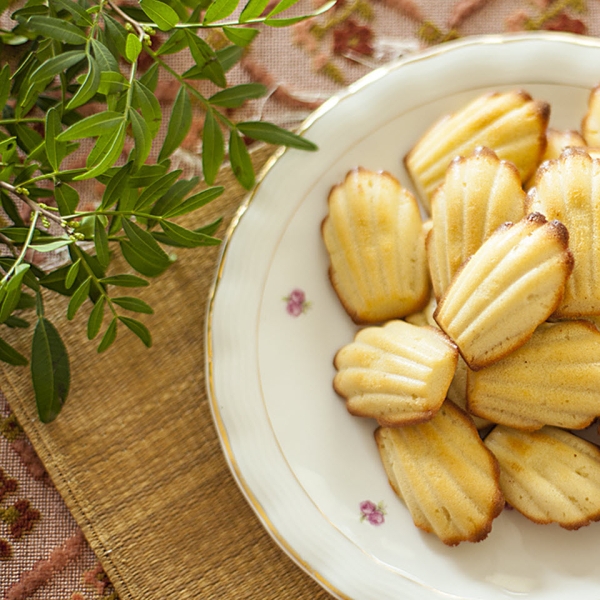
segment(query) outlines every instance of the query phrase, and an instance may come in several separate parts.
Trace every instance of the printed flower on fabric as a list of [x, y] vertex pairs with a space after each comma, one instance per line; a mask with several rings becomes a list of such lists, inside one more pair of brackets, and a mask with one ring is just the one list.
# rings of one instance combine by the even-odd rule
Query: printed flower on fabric
[[384, 523], [385, 519], [385, 507], [383, 502], [378, 503], [377, 505], [371, 501], [367, 500], [360, 503], [359, 507], [361, 512], [360, 522], [367, 521], [373, 525], [378, 526]]
[[368, 56], [372, 55], [374, 50], [373, 45], [373, 40], [374, 36], [371, 28], [365, 25], [361, 25], [355, 19], [348, 19], [333, 31], [333, 50], [335, 54], [342, 55], [352, 52]]
[[286, 303], [286, 309], [289, 314], [295, 317], [299, 316], [304, 313], [309, 309], [311, 304], [306, 298], [304, 291], [295, 288], [289, 295], [283, 298]]

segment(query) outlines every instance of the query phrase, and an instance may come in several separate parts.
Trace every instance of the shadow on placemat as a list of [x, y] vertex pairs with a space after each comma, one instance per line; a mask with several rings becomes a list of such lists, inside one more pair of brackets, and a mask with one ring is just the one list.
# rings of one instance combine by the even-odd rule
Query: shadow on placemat
[[[96, 344], [85, 339], [85, 314], [78, 315], [73, 324], [66, 324], [64, 299], [47, 299], [47, 315], [58, 324], [72, 359], [72, 386], [69, 399], [57, 421], [43, 426], [37, 419], [28, 368], [2, 368], [3, 387], [9, 403], [122, 600], [155, 600], [199, 598], [324, 599], [330, 596], [289, 560], [263, 529], [230, 476], [213, 426], [204, 382], [204, 316], [218, 257], [218, 247], [179, 252], [181, 258], [142, 294], [156, 312], [145, 321], [153, 334], [154, 346], [146, 351], [138, 339], [124, 328], [117, 343], [103, 355], [96, 354]], [[221, 214], [227, 224], [246, 194], [226, 170], [220, 180], [228, 192], [192, 223], [190, 217], [185, 224], [195, 228]], [[262, 165], [273, 148], [261, 148], [253, 154], [256, 165]]]

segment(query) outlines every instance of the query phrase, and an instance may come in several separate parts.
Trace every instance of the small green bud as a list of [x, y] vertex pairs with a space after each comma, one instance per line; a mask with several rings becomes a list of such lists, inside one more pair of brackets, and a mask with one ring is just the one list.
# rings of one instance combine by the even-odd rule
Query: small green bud
[[77, 232], [73, 234], [73, 235], [76, 240], [80, 241], [85, 239], [85, 235], [81, 233]]
[[134, 32], [134, 29], [131, 23], [127, 22], [126, 22], [124, 26], [127, 31], [130, 32]]

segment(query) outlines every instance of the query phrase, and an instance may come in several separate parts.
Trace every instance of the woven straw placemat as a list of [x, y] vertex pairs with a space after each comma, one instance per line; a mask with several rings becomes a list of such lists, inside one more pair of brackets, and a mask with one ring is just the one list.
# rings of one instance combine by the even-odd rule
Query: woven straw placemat
[[[59, 325], [72, 359], [72, 387], [68, 402], [57, 420], [47, 426], [38, 422], [28, 369], [2, 368], [3, 386], [12, 408], [122, 600], [151, 600], [215, 598], [324, 599], [330, 596], [286, 556], [264, 530], [239, 491], [226, 465], [211, 417], [204, 381], [204, 326], [206, 306], [219, 255], [218, 248], [181, 251], [178, 261], [143, 293], [143, 297], [156, 311], [146, 322], [153, 333], [154, 345], [147, 351], [129, 331], [119, 332], [121, 339], [104, 355], [96, 354], [96, 344], [86, 341], [83, 315], [73, 324], [66, 324], [63, 299], [48, 301], [48, 317]], [[181, 223], [196, 227], [222, 214], [226, 226], [246, 194], [226, 169], [219, 179], [228, 192], [200, 215], [190, 217]], [[255, 165], [260, 166], [273, 150], [264, 147], [254, 153]]]

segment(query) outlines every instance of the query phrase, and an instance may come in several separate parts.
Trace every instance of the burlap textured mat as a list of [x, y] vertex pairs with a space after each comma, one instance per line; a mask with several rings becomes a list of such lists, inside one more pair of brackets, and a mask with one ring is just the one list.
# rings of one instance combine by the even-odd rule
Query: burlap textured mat
[[[156, 313], [145, 321], [153, 333], [154, 346], [148, 351], [124, 327], [115, 345], [104, 355], [96, 354], [96, 344], [85, 339], [85, 314], [77, 315], [75, 324], [67, 324], [63, 299], [47, 302], [47, 316], [57, 323], [71, 355], [73, 372], [70, 397], [58, 419], [48, 426], [38, 422], [27, 368], [2, 368], [2, 387], [12, 408], [122, 600], [149, 600], [223, 598], [323, 600], [330, 596], [295, 565], [268, 536], [239, 491], [225, 463], [213, 424], [205, 391], [204, 370], [204, 314], [219, 252], [218, 248], [180, 252], [180, 259], [162, 277], [142, 293]], [[204, 212], [181, 223], [197, 227], [222, 214], [227, 224], [245, 195], [228, 170], [223, 172], [220, 183], [226, 185], [227, 193]], [[253, 155], [258, 166], [272, 153], [272, 148], [262, 148]]]

